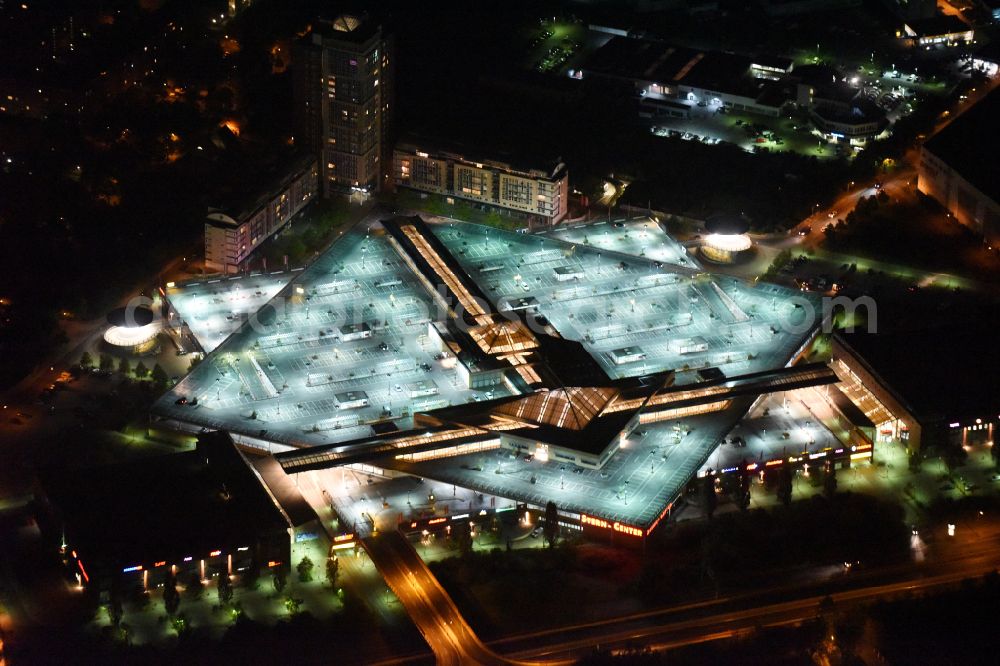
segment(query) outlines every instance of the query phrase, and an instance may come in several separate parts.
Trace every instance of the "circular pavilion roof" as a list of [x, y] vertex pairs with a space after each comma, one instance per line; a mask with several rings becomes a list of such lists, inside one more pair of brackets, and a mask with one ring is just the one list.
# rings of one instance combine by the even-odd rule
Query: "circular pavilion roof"
[[135, 307], [123, 307], [115, 309], [108, 313], [107, 318], [107, 322], [112, 326], [124, 328], [137, 328], [147, 326], [153, 322], [154, 317], [153, 312], [150, 308], [143, 306], [137, 306]]

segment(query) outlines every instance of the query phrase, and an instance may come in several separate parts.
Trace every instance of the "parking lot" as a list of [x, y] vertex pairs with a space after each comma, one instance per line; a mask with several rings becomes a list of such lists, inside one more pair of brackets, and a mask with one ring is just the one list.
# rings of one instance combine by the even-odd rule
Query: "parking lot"
[[811, 387], [792, 391], [776, 393], [764, 397], [727, 435], [708, 459], [702, 469], [722, 470], [738, 466], [743, 462], [761, 462], [799, 454], [819, 452], [848, 442], [849, 424], [843, 423], [821, 396], [827, 387]]

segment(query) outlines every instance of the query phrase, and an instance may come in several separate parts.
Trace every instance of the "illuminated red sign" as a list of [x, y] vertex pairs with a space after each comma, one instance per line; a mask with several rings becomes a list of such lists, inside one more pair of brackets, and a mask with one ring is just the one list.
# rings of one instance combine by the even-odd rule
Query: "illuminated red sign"
[[598, 518], [592, 517], [585, 514], [581, 514], [581, 523], [585, 525], [589, 525], [603, 529], [607, 529], [632, 536], [642, 537], [646, 534], [642, 529], [615, 521], [611, 522]]
[[438, 517], [440, 518], [435, 518], [428, 521], [428, 525], [432, 525], [437, 524], [444, 522], [445, 522], [449, 519], [442, 517]]

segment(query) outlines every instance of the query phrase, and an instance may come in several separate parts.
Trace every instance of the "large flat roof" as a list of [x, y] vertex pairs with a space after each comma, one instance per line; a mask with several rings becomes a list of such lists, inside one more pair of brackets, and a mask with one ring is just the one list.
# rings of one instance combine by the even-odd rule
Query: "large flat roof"
[[[409, 451], [440, 449], [499, 435], [482, 427], [494, 406], [518, 428], [532, 428], [558, 445], [586, 452], [595, 443], [580, 442], [597, 423], [602, 447], [621, 432], [642, 401], [672, 379], [677, 387], [658, 409], [694, 406], [712, 398], [698, 392], [697, 383], [727, 392], [717, 411], [648, 427], [672, 442], [679, 424], [698, 423], [697, 436], [680, 435], [676, 446], [662, 443], [616, 453], [593, 482], [593, 497], [583, 495], [575, 507], [617, 521], [627, 503], [628, 522], [641, 525], [656, 519], [754, 399], [760, 382], [784, 380], [773, 372], [785, 366], [819, 323], [803, 321], [809, 306], [818, 309], [816, 296], [772, 284], [753, 284], [705, 272], [670, 239], [653, 227], [596, 225], [573, 230], [577, 243], [550, 236], [515, 233], [464, 223], [428, 223], [405, 217], [359, 225], [322, 255], [155, 405], [154, 414], [203, 427], [225, 429], [258, 439], [307, 449], [304, 465], [327, 466], [365, 458], [401, 468], [410, 464], [394, 457]], [[459, 326], [459, 319], [440, 307], [440, 296], [450, 297], [452, 309], [464, 298], [471, 306], [470, 340], [491, 354], [527, 331], [503, 333], [495, 344], [482, 335], [486, 319], [528, 328], [538, 344], [527, 350], [500, 351], [495, 361], [522, 355], [524, 364], [501, 370], [514, 378], [487, 389], [468, 388], [455, 363], [431, 344], [433, 325]], [[412, 472], [528, 501], [556, 483], [505, 475], [468, 478], [470, 470], [456, 471], [458, 457], [412, 464]], [[338, 334], [344, 322], [367, 322], [369, 336], [346, 340]], [[431, 380], [438, 393], [411, 397], [405, 385]], [[620, 409], [607, 407], [602, 389], [611, 387], [627, 399]], [[368, 395], [367, 404], [338, 404], [336, 395], [351, 391]], [[641, 346], [643, 354], [622, 359], [613, 351]], [[538, 374], [519, 380], [514, 368], [529, 364]], [[651, 468], [652, 477], [637, 490], [640, 470]], [[659, 245], [665, 261], [642, 255]], [[180, 397], [198, 397], [198, 404], [176, 404]], [[658, 387], [648, 387], [650, 377], [661, 377]]]
[[50, 470], [42, 473], [43, 488], [67, 526], [68, 535], [84, 560], [98, 562], [111, 567], [145, 564], [155, 560], [180, 561], [185, 557], [207, 557], [209, 552], [227, 545], [251, 545], [257, 534], [285, 531], [289, 525], [242, 455], [224, 432], [202, 435], [198, 450], [107, 466], [67, 470]]
[[742, 95], [757, 98], [766, 82], [750, 75], [751, 66], [756, 62], [753, 58], [727, 52], [695, 49], [671, 44], [656, 40], [616, 36], [611, 39], [591, 55], [583, 66], [585, 71], [619, 78], [668, 84], [679, 84], [708, 90]]
[[861, 360], [919, 420], [935, 420], [1000, 414], [1000, 350], [997, 345], [998, 316], [989, 319], [966, 322], [959, 321], [922, 329], [873, 334], [857, 332], [851, 334], [840, 332], [835, 333], [836, 340]]
[[996, 202], [1000, 202], [1000, 156], [995, 148], [990, 148], [988, 137], [995, 136], [997, 121], [1000, 116], [1000, 90], [995, 89], [926, 141], [923, 147], [950, 166], [981, 192]]

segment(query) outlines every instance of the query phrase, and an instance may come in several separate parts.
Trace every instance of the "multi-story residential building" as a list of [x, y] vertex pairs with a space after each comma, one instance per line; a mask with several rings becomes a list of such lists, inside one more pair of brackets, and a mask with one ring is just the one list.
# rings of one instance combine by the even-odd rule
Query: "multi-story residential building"
[[988, 147], [987, 137], [993, 133], [997, 115], [1000, 111], [1000, 92], [994, 90], [923, 144], [918, 165], [918, 189], [943, 205], [956, 220], [983, 236], [984, 242], [991, 246], [1000, 246], [1000, 187], [997, 175], [1000, 171], [1000, 161], [995, 150]]
[[316, 159], [311, 154], [295, 160], [290, 167], [279, 174], [269, 187], [252, 199], [229, 206], [210, 208], [205, 225], [205, 262], [207, 268], [228, 273], [238, 272], [250, 256], [263, 242], [291, 220], [319, 191], [319, 170]]
[[561, 220], [568, 212], [568, 172], [562, 161], [556, 160], [549, 168], [519, 167], [501, 161], [469, 158], [461, 154], [442, 150], [424, 150], [410, 143], [401, 143], [396, 146], [393, 158], [393, 180], [395, 185], [420, 191], [465, 199], [502, 208], [526, 219], [532, 227], [552, 225]]
[[296, 104], [295, 116], [296, 140], [315, 152], [319, 160], [323, 195], [350, 192], [372, 193], [379, 190], [388, 174], [389, 151], [393, 105], [393, 71], [392, 40], [382, 30], [381, 26], [363, 17], [346, 16], [320, 21], [296, 43], [293, 61]]

